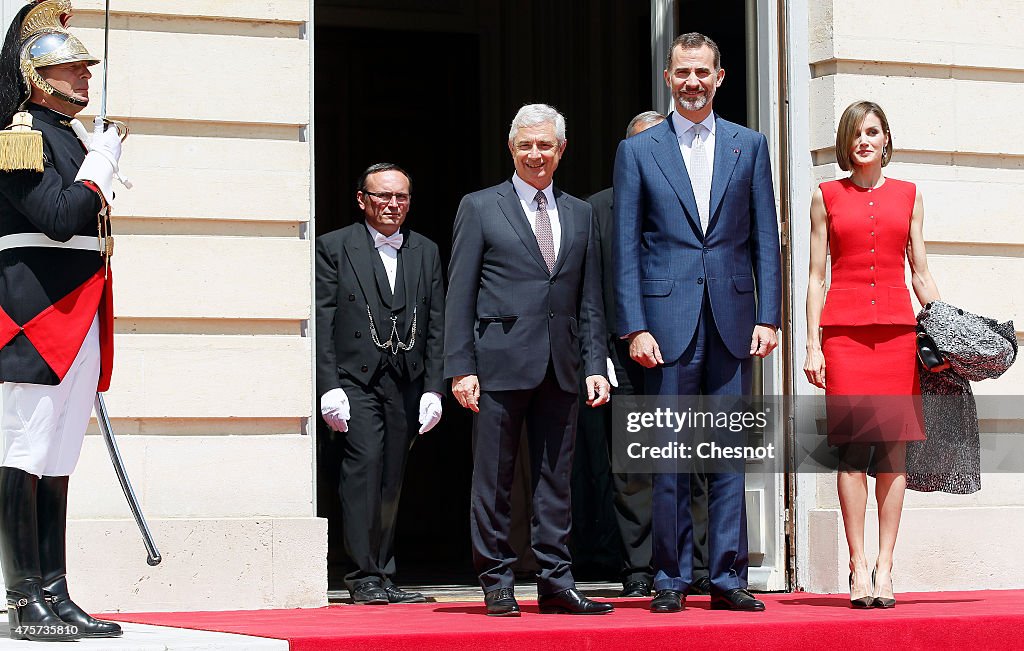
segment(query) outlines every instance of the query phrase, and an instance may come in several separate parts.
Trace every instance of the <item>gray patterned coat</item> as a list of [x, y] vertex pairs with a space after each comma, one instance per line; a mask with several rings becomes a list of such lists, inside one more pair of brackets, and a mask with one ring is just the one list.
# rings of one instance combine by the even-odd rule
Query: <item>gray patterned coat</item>
[[958, 494], [973, 493], [981, 489], [980, 464], [980, 443], [977, 410], [970, 382], [999, 377], [1013, 364], [1017, 354], [1017, 342], [1013, 321], [1003, 322], [973, 314], [940, 301], [935, 301], [925, 306], [917, 316], [919, 326], [932, 337], [943, 356], [950, 364], [949, 369], [933, 374], [920, 365], [920, 382], [927, 440], [910, 442], [907, 447], [907, 488], [919, 491], [939, 491]]

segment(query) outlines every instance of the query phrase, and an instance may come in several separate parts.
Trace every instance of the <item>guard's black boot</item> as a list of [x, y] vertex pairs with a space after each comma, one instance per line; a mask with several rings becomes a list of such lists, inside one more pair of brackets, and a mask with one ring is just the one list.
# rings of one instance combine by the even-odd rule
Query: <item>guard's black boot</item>
[[44, 477], [39, 480], [37, 491], [37, 513], [39, 537], [39, 551], [43, 590], [53, 612], [65, 623], [76, 627], [81, 637], [90, 638], [122, 636], [122, 629], [118, 624], [93, 618], [70, 599], [66, 578], [66, 529], [68, 476], [58, 477]]
[[39, 641], [72, 641], [80, 638], [75, 625], [66, 623], [51, 610], [42, 590], [39, 556], [37, 513], [37, 488], [38, 478], [17, 468], [0, 467], [0, 554], [6, 586], [11, 638]]

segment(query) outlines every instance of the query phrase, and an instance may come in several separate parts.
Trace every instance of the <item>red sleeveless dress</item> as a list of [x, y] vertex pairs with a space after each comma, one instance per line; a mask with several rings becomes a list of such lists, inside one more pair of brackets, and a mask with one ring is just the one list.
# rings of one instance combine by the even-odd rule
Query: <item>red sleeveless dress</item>
[[820, 184], [827, 213], [831, 276], [821, 319], [826, 388], [828, 399], [830, 445], [925, 439], [919, 401], [920, 390], [916, 354], [916, 320], [906, 282], [906, 254], [916, 193], [915, 184], [888, 177], [880, 188], [864, 189], [845, 179]]

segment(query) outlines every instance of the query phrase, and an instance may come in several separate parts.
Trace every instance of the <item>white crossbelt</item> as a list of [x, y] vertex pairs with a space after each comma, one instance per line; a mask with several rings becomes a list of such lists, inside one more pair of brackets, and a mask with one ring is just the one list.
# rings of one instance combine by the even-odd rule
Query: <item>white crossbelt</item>
[[19, 233], [0, 237], [0, 251], [17, 248], [34, 247], [57, 248], [93, 251], [101, 252], [101, 244], [98, 238], [94, 236], [83, 236], [79, 235], [73, 236], [66, 242], [60, 242], [49, 238], [41, 233]]

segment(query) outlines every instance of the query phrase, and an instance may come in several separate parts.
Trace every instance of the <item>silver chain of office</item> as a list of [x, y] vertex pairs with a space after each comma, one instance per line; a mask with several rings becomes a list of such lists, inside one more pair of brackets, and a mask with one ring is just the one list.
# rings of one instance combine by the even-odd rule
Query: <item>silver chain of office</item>
[[414, 305], [410, 339], [407, 343], [403, 343], [400, 339], [398, 332], [397, 325], [398, 316], [393, 314], [390, 318], [392, 325], [391, 332], [386, 342], [380, 341], [375, 323], [370, 307], [367, 305], [367, 313], [369, 321], [369, 325], [372, 341], [380, 350], [390, 350], [391, 354], [396, 354], [400, 350], [406, 352], [412, 350], [416, 343], [417, 313], [416, 307]]

